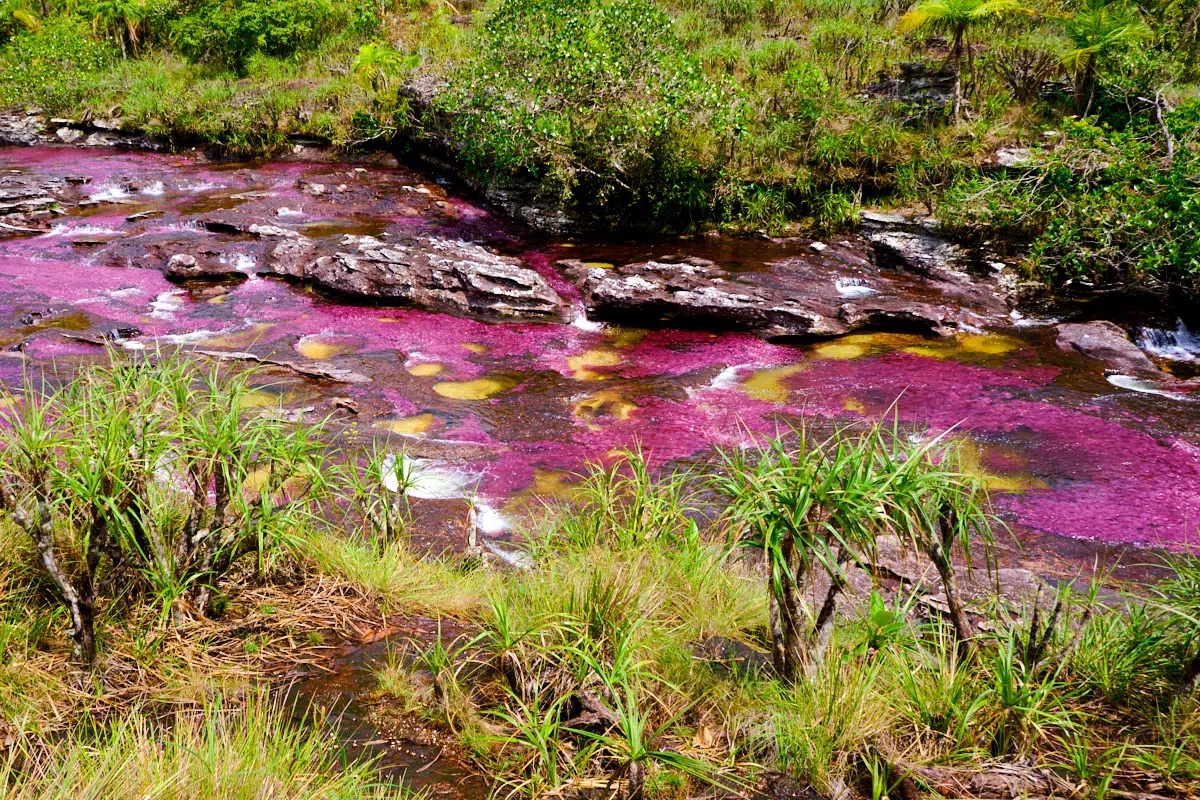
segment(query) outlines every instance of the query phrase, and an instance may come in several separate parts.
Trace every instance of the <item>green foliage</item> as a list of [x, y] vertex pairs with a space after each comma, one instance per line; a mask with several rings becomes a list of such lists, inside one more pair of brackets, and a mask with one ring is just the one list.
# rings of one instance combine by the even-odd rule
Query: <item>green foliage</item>
[[258, 53], [276, 57], [285, 57], [316, 46], [341, 20], [341, 12], [328, 0], [268, 0], [264, 2], [244, 1], [231, 4], [208, 3], [175, 22], [172, 27], [172, 39], [179, 53], [191, 61], [212, 63], [243, 73], [251, 56]]
[[1200, 189], [1193, 180], [1200, 163], [1196, 150], [1200, 137], [1200, 105], [1190, 104], [1165, 117], [1175, 156], [1168, 162], [1164, 129], [1146, 122], [1121, 132], [1086, 122], [1066, 122], [1060, 143], [1022, 171], [958, 182], [948, 194], [943, 216], [948, 223], [968, 232], [975, 226], [1012, 241], [1032, 242], [1031, 267], [1036, 278], [1057, 285], [1075, 281], [1087, 287], [1115, 285], [1196, 289], [1200, 284]]
[[0, 104], [23, 104], [38, 105], [49, 111], [69, 113], [80, 103], [97, 77], [110, 65], [117, 54], [111, 46], [95, 42], [91, 37], [89, 28], [80, 21], [61, 17], [47, 20], [35, 31], [24, 32], [14, 37], [4, 49], [0, 67]]
[[[987, 497], [979, 481], [957, 468], [956, 451], [938, 436], [915, 445], [896, 428], [875, 424], [860, 431], [840, 430], [825, 440], [812, 441], [802, 429], [795, 444], [783, 438], [770, 441], [752, 459], [739, 451], [725, 454], [724, 472], [715, 478], [715, 487], [729, 502], [728, 515], [748, 532], [747, 542], [765, 554], [774, 662], [779, 677], [791, 682], [822, 664], [833, 629], [837, 601], [845, 586], [847, 565], [873, 564], [877, 537], [894, 533], [932, 561], [942, 578], [951, 616], [965, 651], [971, 634], [964, 622], [950, 559], [953, 548], [961, 548], [969, 562], [972, 537], [990, 542], [992, 521], [987, 512]], [[824, 601], [809, 608], [818, 580], [825, 581]]]
[[0, 792], [13, 800], [53, 800], [89, 797], [182, 799], [198, 797], [215, 798], [273, 797], [282, 800], [382, 800], [407, 796], [404, 790], [382, 786], [369, 762], [344, 762], [330, 749], [320, 728], [300, 728], [291, 717], [289, 709], [277, 707], [260, 691], [243, 707], [223, 703], [219, 697], [206, 703], [201, 711], [183, 712], [164, 718], [163, 711], [137, 711], [123, 716], [96, 735], [83, 726], [47, 744], [25, 735], [10, 743], [9, 755], [0, 760]]
[[255, 555], [259, 572], [273, 553], [283, 547], [325, 487], [313, 429], [290, 426], [244, 407], [251, 390], [246, 378], [201, 372], [183, 363], [132, 363], [87, 371], [56, 392], [28, 387], [4, 415], [1, 496], [2, 511], [38, 545], [41, 564], [71, 618], [76, 657], [90, 663], [96, 656], [95, 623], [98, 606], [117, 598], [146, 597], [161, 609], [161, 618], [181, 624], [188, 615], [206, 615], [213, 593], [232, 566], [245, 556]]
[[718, 84], [707, 81], [699, 63], [679, 43], [669, 18], [649, 0], [592, 0], [582, 3], [559, 0], [503, 0], [488, 17], [478, 50], [452, 77], [450, 90], [439, 102], [455, 119], [454, 135], [470, 168], [491, 178], [534, 176], [544, 192], [564, 206], [632, 221], [672, 186], [664, 167], [686, 152], [699, 171], [710, 158], [704, 141], [719, 142], [724, 134], [721, 110], [728, 100]]

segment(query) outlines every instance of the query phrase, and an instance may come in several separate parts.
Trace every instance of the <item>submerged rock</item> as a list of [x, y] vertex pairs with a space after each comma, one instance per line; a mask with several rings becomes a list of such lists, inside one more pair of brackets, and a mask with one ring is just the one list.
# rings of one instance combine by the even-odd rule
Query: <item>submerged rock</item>
[[1070, 323], [1057, 325], [1056, 345], [1063, 350], [1077, 352], [1089, 357], [1106, 362], [1112, 369], [1122, 373], [1160, 373], [1159, 369], [1137, 345], [1130, 341], [1122, 328], [1108, 321], [1098, 321], [1089, 323]]
[[309, 281], [322, 289], [344, 296], [462, 314], [533, 319], [562, 320], [566, 314], [566, 305], [538, 272], [524, 267], [518, 259], [502, 256], [475, 244], [442, 238], [414, 236], [403, 240], [385, 241], [369, 236], [346, 236], [337, 252], [309, 259], [319, 251], [316, 245], [300, 238], [286, 238], [272, 249], [268, 270], [279, 275]]
[[865, 261], [839, 268], [797, 257], [775, 262], [770, 273], [731, 273], [704, 259], [685, 257], [628, 264], [611, 269], [592, 269], [582, 262], [570, 260], [557, 264], [564, 274], [579, 286], [590, 318], [646, 326], [669, 326], [717, 331], [748, 331], [769, 338], [838, 336], [862, 328], [897, 330], [944, 335], [959, 325], [957, 309], [945, 305], [916, 301], [894, 291], [892, 286], [878, 277]]

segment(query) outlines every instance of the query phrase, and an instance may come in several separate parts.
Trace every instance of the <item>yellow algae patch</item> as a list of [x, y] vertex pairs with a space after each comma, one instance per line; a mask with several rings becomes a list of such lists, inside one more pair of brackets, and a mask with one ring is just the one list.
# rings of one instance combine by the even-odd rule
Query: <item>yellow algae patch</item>
[[486, 345], [479, 343], [467, 342], [461, 344], [461, 347], [466, 350], [475, 353], [485, 353], [489, 350]]
[[867, 353], [869, 348], [864, 344], [833, 342], [816, 346], [813, 350], [813, 355], [818, 358], [829, 360], [849, 360], [861, 357]]
[[872, 333], [870, 334], [854, 334], [841, 337], [833, 341], [814, 346], [812, 352], [814, 357], [827, 360], [848, 360], [887, 351], [922, 345], [926, 340], [917, 335], [911, 334], [883, 333]]
[[842, 400], [841, 406], [844, 410], [863, 415], [867, 413], [865, 405], [860, 401], [852, 397], [847, 397]]
[[497, 377], [491, 376], [471, 380], [442, 382], [435, 384], [433, 388], [436, 393], [444, 397], [459, 400], [481, 400], [490, 398], [507, 390], [516, 385], [517, 381], [508, 377]]
[[401, 435], [418, 435], [427, 432], [437, 418], [431, 413], [422, 413], [416, 415], [395, 419], [376, 422], [375, 426]]
[[1023, 342], [1016, 338], [1000, 334], [966, 334], [957, 338], [957, 345], [967, 352], [989, 355], [1003, 355], [1023, 346]]
[[911, 346], [902, 348], [903, 352], [923, 357], [938, 358], [948, 358], [952, 354], [951, 350], [944, 346], [928, 345], [920, 345], [918, 346]]
[[243, 408], [263, 408], [280, 405], [282, 402], [282, 397], [274, 393], [259, 389], [260, 390], [253, 390], [241, 396], [240, 403]]
[[975, 442], [969, 440], [962, 442], [958, 451], [959, 467], [963, 473], [979, 479], [988, 491], [1017, 492], [1049, 488], [1045, 482], [1024, 471], [1014, 471], [1001, 474], [988, 471], [984, 463], [984, 447]]
[[428, 377], [438, 375], [445, 371], [445, 366], [437, 362], [421, 362], [413, 365], [407, 368], [409, 374], [419, 377]]
[[577, 476], [565, 471], [535, 467], [533, 481], [522, 493], [528, 495], [556, 497], [566, 499], [573, 499], [580, 491]]
[[312, 336], [307, 336], [300, 339], [296, 345], [296, 349], [303, 357], [319, 360], [329, 359], [355, 350], [354, 345], [344, 341], [339, 342]]
[[755, 371], [742, 382], [742, 387], [748, 396], [760, 400], [779, 403], [787, 400], [791, 392], [784, 384], [785, 379], [801, 372], [804, 368], [804, 364], [797, 364], [774, 368]]
[[258, 496], [261, 492], [262, 488], [266, 485], [271, 473], [269, 468], [261, 467], [248, 473], [243, 481], [242, 486], [243, 494], [249, 497]]
[[392, 323], [401, 322], [402, 320], [401, 318], [393, 316], [383, 316], [375, 318], [380, 322], [388, 323]]
[[585, 266], [590, 268], [607, 269], [611, 269], [615, 266], [612, 262], [594, 261], [589, 261], [587, 262], [583, 262]]
[[623, 421], [629, 419], [633, 412], [637, 410], [637, 405], [625, 398], [620, 392], [612, 390], [606, 390], [593, 393], [577, 401], [572, 408], [572, 415], [595, 429], [591, 423], [601, 418], [606, 418]]
[[961, 334], [953, 339], [937, 341], [931, 340], [902, 348], [904, 352], [919, 356], [946, 359], [1004, 355], [1023, 346], [1023, 342], [1016, 338], [999, 334]]
[[567, 359], [567, 364], [572, 373], [572, 377], [578, 380], [603, 380], [609, 378], [610, 374], [595, 371], [594, 368], [612, 367], [621, 364], [621, 356], [613, 351], [601, 350], [591, 350]]
[[222, 348], [243, 349], [257, 343], [265, 338], [266, 333], [274, 327], [274, 323], [257, 323], [246, 329], [210, 338], [204, 341], [204, 348]]
[[229, 298], [229, 293], [223, 293], [212, 297], [207, 300], [208, 303], [213, 304], [222, 304], [227, 302]]
[[613, 328], [606, 330], [606, 335], [612, 343], [614, 347], [621, 348], [629, 347], [638, 344], [650, 332], [646, 329], [628, 328]]

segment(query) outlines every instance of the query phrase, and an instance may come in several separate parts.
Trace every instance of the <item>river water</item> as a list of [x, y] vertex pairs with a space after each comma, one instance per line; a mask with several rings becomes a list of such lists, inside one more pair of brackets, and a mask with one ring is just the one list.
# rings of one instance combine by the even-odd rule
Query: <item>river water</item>
[[[883, 416], [894, 406], [904, 423], [937, 431], [956, 425], [1015, 532], [1044, 559], [1073, 558], [1099, 543], [1178, 546], [1193, 541], [1200, 518], [1200, 404], [1178, 389], [1157, 395], [1115, 385], [1105, 378], [1102, 364], [1055, 348], [1053, 327], [1028, 318], [1007, 328], [935, 340], [907, 334], [860, 334], [808, 345], [773, 344], [745, 334], [607, 327], [588, 321], [578, 309], [574, 324], [493, 323], [407, 309], [346, 304], [253, 272], [262, 255], [248, 237], [223, 237], [220, 255], [248, 273], [243, 282], [185, 287], [170, 283], [157, 268], [138, 268], [139, 258], [180, 242], [212, 247], [203, 220], [231, 214], [323, 237], [417, 229], [479, 241], [524, 259], [567, 297], [573, 294], [552, 265], [561, 258], [612, 263], [674, 252], [711, 258], [730, 270], [769, 270], [771, 263], [808, 245], [698, 238], [647, 242], [535, 242], [519, 229], [419, 175], [400, 170], [321, 164], [210, 165], [182, 156], [62, 149], [0, 149], [0, 169], [75, 176], [91, 203], [73, 207], [45, 234], [0, 240], [0, 347], [0, 381], [16, 386], [29, 366], [65, 368], [106, 357], [86, 340], [115, 328], [138, 328], [124, 347], [223, 350], [350, 370], [370, 380], [344, 385], [303, 379], [285, 370], [264, 372], [262, 392], [317, 417], [333, 412], [342, 423], [464, 475], [485, 502], [487, 531], [500, 536], [524, 501], [567, 493], [578, 469], [634, 442], [660, 461], [700, 458], [715, 446], [734, 446], [803, 417], [844, 421]], [[337, 203], [300, 192], [303, 181], [344, 186]], [[334, 397], [351, 398], [358, 414], [347, 413]]]

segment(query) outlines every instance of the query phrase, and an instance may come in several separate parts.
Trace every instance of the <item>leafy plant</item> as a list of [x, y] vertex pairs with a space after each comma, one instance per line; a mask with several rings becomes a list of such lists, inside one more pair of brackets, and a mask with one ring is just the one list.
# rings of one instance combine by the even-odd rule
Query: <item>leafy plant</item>
[[252, 390], [246, 377], [201, 372], [183, 362], [117, 362], [110, 367], [88, 369], [59, 391], [30, 387], [6, 409], [0, 507], [36, 544], [42, 567], [71, 617], [75, 657], [90, 664], [96, 656], [95, 623], [97, 602], [137, 591], [149, 591], [174, 621], [207, 613], [214, 590], [231, 567], [245, 556], [256, 555], [260, 571], [267, 553], [287, 542], [290, 529], [325, 488], [312, 429], [289, 426], [270, 416], [249, 412], [243, 404]]
[[[975, 84], [974, 54], [969, 39], [970, 32], [981, 24], [1006, 14], [1024, 10], [1018, 0], [921, 0], [900, 18], [898, 28], [899, 32], [909, 32], [926, 26], [947, 32], [951, 36], [950, 57], [957, 70], [961, 72], [965, 57], [971, 84]], [[961, 76], [956, 74], [953, 101], [953, 115], [956, 122], [961, 118], [962, 88]]]

